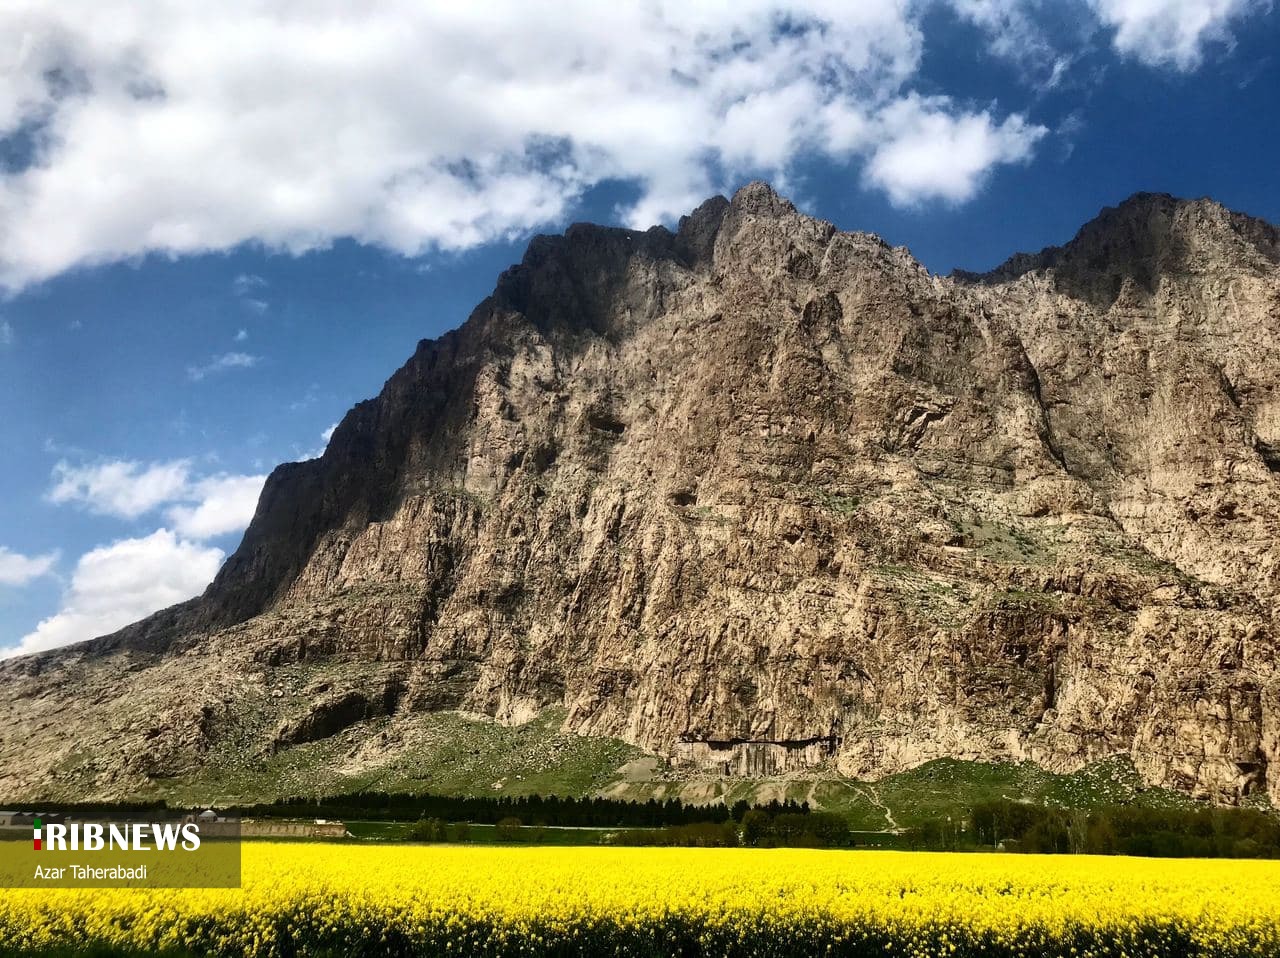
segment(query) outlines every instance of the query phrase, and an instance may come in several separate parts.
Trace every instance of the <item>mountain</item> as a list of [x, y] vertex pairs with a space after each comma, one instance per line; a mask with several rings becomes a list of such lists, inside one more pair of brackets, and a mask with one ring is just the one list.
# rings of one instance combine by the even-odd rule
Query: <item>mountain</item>
[[1280, 545], [1280, 232], [1210, 201], [1140, 194], [1103, 213], [1063, 247], [1015, 257], [989, 274], [931, 275], [904, 249], [803, 215], [762, 183], [702, 204], [670, 233], [572, 225], [563, 236], [539, 236], [459, 329], [420, 345], [377, 397], [348, 412], [321, 458], [276, 468], [241, 544], [204, 595], [96, 641], [0, 665], [0, 794], [15, 798], [155, 794], [197, 781], [218, 794], [284, 793], [317, 781], [431, 789], [484, 749], [473, 735], [542, 729], [542, 739], [504, 739], [525, 764], [491, 786], [516, 788], [550, 768], [572, 768], [582, 789], [610, 781], [712, 782], [886, 776], [943, 756], [985, 762], [1029, 761], [1062, 773], [1125, 756], [1146, 783], [1225, 803], [1280, 796]]

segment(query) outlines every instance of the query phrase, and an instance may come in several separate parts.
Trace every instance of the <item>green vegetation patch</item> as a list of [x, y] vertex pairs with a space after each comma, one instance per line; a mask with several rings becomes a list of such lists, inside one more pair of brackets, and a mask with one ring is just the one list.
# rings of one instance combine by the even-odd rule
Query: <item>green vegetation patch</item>
[[1069, 774], [1054, 774], [1031, 762], [1011, 763], [984, 763], [945, 758], [928, 762], [916, 768], [870, 783], [847, 780], [819, 782], [814, 791], [815, 806], [848, 814], [853, 828], [870, 830], [886, 828], [886, 810], [900, 829], [919, 827], [928, 822], [945, 821], [949, 815], [956, 822], [962, 822], [977, 803], [1005, 800], [1068, 808], [1090, 808], [1118, 805], [1133, 805], [1156, 808], [1192, 808], [1198, 803], [1183, 794], [1169, 790], [1146, 787], [1127, 757], [1113, 757]]
[[[468, 795], [535, 794], [590, 795], [617, 781], [621, 767], [645, 753], [618, 740], [561, 732], [564, 710], [550, 708], [528, 723], [511, 727], [446, 711], [362, 721], [329, 738], [284, 748], [272, 755], [243, 750], [250, 740], [260, 749], [260, 738], [248, 736], [222, 741], [206, 756], [206, 764], [189, 778], [165, 781], [156, 792], [174, 804], [230, 805], [277, 799], [281, 797], [371, 790]], [[380, 755], [376, 742], [388, 735], [387, 759]]]

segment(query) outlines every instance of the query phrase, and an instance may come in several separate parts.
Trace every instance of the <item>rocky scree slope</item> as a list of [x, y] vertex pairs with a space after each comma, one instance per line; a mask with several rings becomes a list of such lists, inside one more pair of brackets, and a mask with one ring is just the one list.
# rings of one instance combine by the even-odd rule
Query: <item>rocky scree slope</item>
[[562, 236], [538, 236], [461, 328], [420, 346], [380, 393], [345, 416], [322, 458], [275, 469], [242, 544], [204, 595], [99, 640], [0, 666], [0, 794], [23, 796], [138, 794], [232, 752], [248, 764], [343, 733], [352, 737], [342, 767], [368, 773], [414, 747], [414, 716], [450, 709], [518, 724], [554, 705], [569, 732], [625, 739], [693, 774], [882, 776], [940, 756], [996, 761], [1029, 759], [1058, 772], [1127, 754], [1147, 782], [1227, 803], [1263, 793], [1280, 802], [1280, 683], [1276, 669], [1280, 500], [1280, 234], [1210, 201], [1141, 194], [1101, 214], [1064, 247], [1016, 257], [988, 275], [932, 276], [904, 250], [803, 215], [762, 183], [703, 204], [672, 233], [574, 225]]

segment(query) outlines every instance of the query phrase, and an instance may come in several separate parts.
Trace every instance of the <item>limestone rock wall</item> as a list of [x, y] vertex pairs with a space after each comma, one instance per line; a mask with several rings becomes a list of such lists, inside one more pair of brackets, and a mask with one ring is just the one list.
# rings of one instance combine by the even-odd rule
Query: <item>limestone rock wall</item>
[[[147, 742], [148, 760], [84, 772], [100, 791], [122, 790], [189, 766], [228, 727], [268, 752], [328, 733], [343, 722], [447, 707], [519, 723], [552, 704], [566, 708], [568, 729], [621, 738], [676, 761], [748, 776], [821, 768], [872, 777], [938, 757], [1032, 759], [1059, 771], [1127, 752], [1147, 780], [1229, 803], [1263, 790], [1280, 802], [1280, 691], [1276, 671], [1280, 512], [1280, 249], [1275, 229], [1207, 202], [1140, 195], [1088, 225], [1068, 246], [1014, 259], [988, 276], [933, 277], [905, 251], [807, 217], [760, 183], [707, 202], [671, 234], [574, 226], [562, 237], [539, 237], [459, 330], [422, 345], [379, 395], [346, 415], [322, 459], [277, 468], [241, 545], [203, 597], [85, 646], [10, 663], [1, 670], [15, 697], [0, 707], [0, 785], [36, 791], [69, 760], [54, 730], [76, 688], [102, 688], [99, 709], [134, 704], [101, 726], [115, 741]], [[340, 677], [298, 714], [256, 690], [278, 668], [318, 662]], [[32, 763], [31, 737], [49, 742], [49, 761]]]

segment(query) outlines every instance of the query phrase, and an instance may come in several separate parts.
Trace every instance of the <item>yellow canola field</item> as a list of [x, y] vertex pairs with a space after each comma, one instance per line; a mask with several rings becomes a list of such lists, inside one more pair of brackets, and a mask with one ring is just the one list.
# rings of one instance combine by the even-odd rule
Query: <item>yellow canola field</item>
[[779, 849], [576, 848], [246, 843], [243, 890], [0, 890], [0, 952], [7, 954], [122, 954], [162, 952], [198, 955], [741, 955], [1042, 956], [1280, 956], [1280, 862], [1179, 860]]

